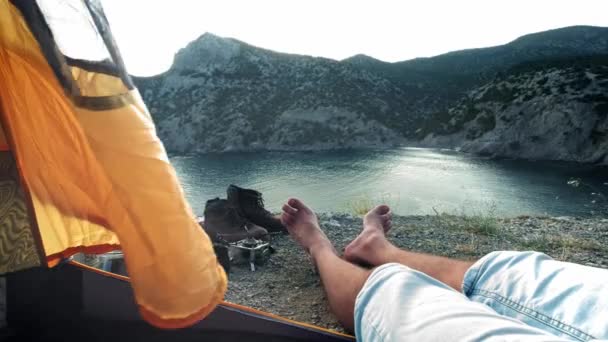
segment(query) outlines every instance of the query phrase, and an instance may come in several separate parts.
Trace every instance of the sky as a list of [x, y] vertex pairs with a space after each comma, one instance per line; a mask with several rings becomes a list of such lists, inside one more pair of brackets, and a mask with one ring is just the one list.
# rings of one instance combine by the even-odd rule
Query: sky
[[389, 62], [432, 56], [456, 50], [501, 45], [525, 34], [574, 25], [608, 26], [608, 0], [367, 0], [127, 0], [101, 0], [113, 33], [130, 73], [141, 76], [158, 74], [169, 68], [177, 51], [207, 31], [223, 37], [235, 38], [253, 45], [281, 52], [320, 56], [339, 60], [361, 53]]

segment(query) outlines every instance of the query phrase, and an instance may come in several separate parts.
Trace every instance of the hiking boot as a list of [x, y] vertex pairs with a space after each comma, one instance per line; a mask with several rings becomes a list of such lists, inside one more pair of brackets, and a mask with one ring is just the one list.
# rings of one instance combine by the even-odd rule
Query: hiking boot
[[229, 204], [227, 200], [216, 198], [207, 201], [205, 206], [204, 219], [202, 226], [213, 242], [234, 242], [249, 238], [254, 238], [262, 240], [268, 239], [268, 231], [261, 227], [255, 225], [249, 222], [239, 214], [238, 210], [233, 206]]
[[230, 235], [240, 233], [245, 231], [244, 227], [246, 223], [245, 219], [241, 216], [235, 208], [229, 205], [228, 201], [223, 199], [216, 198], [207, 201], [205, 207], [203, 228], [208, 234], [213, 241], [220, 241], [220, 236], [228, 234]]
[[268, 211], [264, 208], [264, 204], [261, 192], [250, 189], [244, 189], [234, 185], [230, 185], [227, 190], [227, 197], [230, 204], [238, 210], [241, 216], [253, 223], [266, 229], [271, 232], [287, 232], [286, 228], [277, 217], [275, 217]]

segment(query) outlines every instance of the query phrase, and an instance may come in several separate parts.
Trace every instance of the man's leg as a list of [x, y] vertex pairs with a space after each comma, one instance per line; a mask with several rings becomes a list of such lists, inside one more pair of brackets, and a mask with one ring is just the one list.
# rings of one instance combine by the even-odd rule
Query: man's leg
[[485, 256], [469, 269], [463, 282], [464, 292], [471, 300], [487, 305], [500, 314], [518, 319], [531, 326], [538, 327], [555, 335], [583, 341], [596, 339], [608, 340], [608, 270], [554, 260], [545, 254], [535, 252], [497, 251]]
[[345, 261], [338, 256], [334, 247], [320, 228], [316, 216], [312, 210], [296, 199], [291, 199], [283, 207], [283, 212], [281, 218], [282, 223], [286, 226], [291, 236], [308, 252], [317, 268], [321, 278], [331, 309], [343, 326], [348, 330], [353, 331], [354, 327], [354, 315], [355, 299], [372, 271], [362, 268]]
[[424, 341], [431, 340], [454, 341], [502, 341], [506, 340], [537, 341], [563, 341], [540, 330], [525, 325], [518, 321], [498, 315], [487, 306], [470, 301], [462, 294], [425, 274], [395, 263], [384, 265], [372, 271], [366, 270], [351, 264], [338, 257], [336, 251], [320, 228], [315, 213], [298, 200], [291, 198], [283, 208], [282, 220], [291, 235], [312, 257], [318, 269], [332, 310], [346, 328], [355, 332], [359, 341], [400, 341], [405, 340]]
[[493, 252], [474, 263], [400, 250], [389, 242], [384, 235], [388, 228], [382, 226], [384, 222], [390, 222], [390, 213], [387, 206], [379, 206], [365, 216], [363, 232], [345, 249], [345, 258], [353, 262], [363, 262], [373, 266], [394, 262], [402, 264], [424, 273], [463, 293], [472, 301], [485, 304], [503, 316], [517, 319], [532, 327], [538, 328], [557, 336], [581, 340], [598, 339], [608, 339], [608, 324], [605, 317], [608, 317], [608, 270], [588, 267], [554, 260], [544, 254], [531, 252]]
[[474, 262], [463, 261], [425, 254], [411, 252], [399, 249], [387, 240], [385, 234], [390, 229], [391, 219], [391, 213], [388, 206], [382, 205], [373, 209], [365, 215], [364, 220], [363, 230], [359, 236], [344, 249], [344, 259], [356, 263], [365, 263], [372, 266], [378, 266], [392, 262], [401, 264], [426, 274], [448, 285], [456, 290], [461, 292], [464, 275]]

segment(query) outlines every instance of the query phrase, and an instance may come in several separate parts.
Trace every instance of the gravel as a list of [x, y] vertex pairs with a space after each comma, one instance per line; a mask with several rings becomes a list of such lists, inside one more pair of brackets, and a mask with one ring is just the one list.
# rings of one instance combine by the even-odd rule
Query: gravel
[[[410, 250], [463, 259], [472, 260], [496, 250], [534, 250], [544, 252], [557, 259], [597, 267], [608, 268], [608, 218], [545, 217], [487, 218], [481, 221], [457, 216], [437, 215], [433, 216], [393, 216], [393, 227], [389, 233], [389, 239], [398, 246]], [[274, 235], [271, 243], [276, 251], [252, 273], [248, 264], [233, 264], [229, 276], [229, 283], [226, 300], [299, 321], [339, 331], [344, 331], [330, 311], [318, 276], [315, 272], [308, 256], [286, 235]], [[360, 217], [344, 214], [318, 214], [320, 224], [339, 252], [360, 232], [362, 221]]]

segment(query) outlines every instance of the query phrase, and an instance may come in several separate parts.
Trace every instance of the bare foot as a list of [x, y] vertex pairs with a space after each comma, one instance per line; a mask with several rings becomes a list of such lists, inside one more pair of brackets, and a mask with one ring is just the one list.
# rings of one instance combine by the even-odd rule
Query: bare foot
[[377, 229], [381, 227], [384, 233], [386, 233], [390, 230], [392, 223], [392, 213], [387, 205], [379, 205], [372, 209], [364, 216], [363, 221], [364, 229]]
[[307, 251], [313, 258], [315, 251], [325, 248], [330, 248], [335, 252], [333, 246], [325, 234], [320, 228], [316, 214], [311, 209], [298, 199], [292, 198], [282, 207], [283, 211], [281, 215], [281, 222], [286, 226], [289, 233], [293, 239]]
[[385, 233], [390, 230], [392, 222], [392, 215], [389, 207], [385, 205], [380, 205], [369, 211], [365, 216], [363, 220], [363, 229], [357, 238], [347, 245], [344, 251], [344, 258], [349, 261], [355, 263], [365, 263], [372, 266], [377, 266], [381, 264], [385, 253], [392, 246], [385, 237]]

